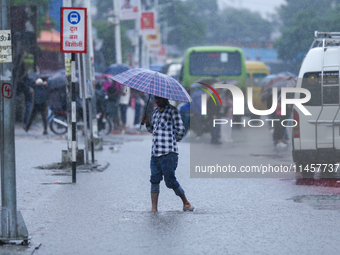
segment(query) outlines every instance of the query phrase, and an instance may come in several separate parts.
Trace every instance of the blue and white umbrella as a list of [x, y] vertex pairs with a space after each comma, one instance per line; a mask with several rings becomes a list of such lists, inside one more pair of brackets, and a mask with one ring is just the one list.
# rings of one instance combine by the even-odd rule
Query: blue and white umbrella
[[111, 65], [107, 67], [103, 73], [107, 74], [116, 75], [128, 70], [132, 68], [131, 67], [125, 64], [111, 64]]
[[191, 100], [190, 96], [182, 85], [178, 81], [171, 77], [161, 73], [147, 69], [138, 68], [134, 69], [130, 69], [124, 72], [109, 78], [116, 81], [131, 88], [156, 96], [164, 98], [171, 100], [183, 102], [190, 102]]

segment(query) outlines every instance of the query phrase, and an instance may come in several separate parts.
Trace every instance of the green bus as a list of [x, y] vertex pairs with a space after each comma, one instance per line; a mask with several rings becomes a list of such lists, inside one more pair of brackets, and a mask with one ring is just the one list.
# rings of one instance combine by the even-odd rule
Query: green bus
[[217, 46], [201, 46], [195, 47], [188, 48], [185, 54], [179, 80], [185, 88], [189, 88], [195, 81], [201, 78], [213, 77], [222, 80], [235, 80], [239, 82], [238, 86], [246, 93], [247, 82], [246, 84], [247, 76], [247, 72], [245, 64], [245, 60], [243, 50], [237, 47]]

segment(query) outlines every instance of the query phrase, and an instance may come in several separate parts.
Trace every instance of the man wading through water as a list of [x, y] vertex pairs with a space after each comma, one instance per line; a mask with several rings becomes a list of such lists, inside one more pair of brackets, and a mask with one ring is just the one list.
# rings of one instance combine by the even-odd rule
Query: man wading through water
[[151, 176], [150, 180], [151, 184], [151, 190], [152, 212], [157, 212], [158, 198], [160, 190], [159, 185], [160, 181], [164, 178], [167, 187], [173, 189], [176, 195], [182, 199], [183, 203], [183, 211], [193, 211], [194, 208], [187, 199], [182, 188], [176, 179], [175, 172], [178, 162], [178, 149], [177, 144], [183, 137], [185, 133], [185, 129], [179, 111], [174, 106], [170, 105], [167, 99], [155, 96], [155, 101], [158, 107], [153, 111], [151, 124], [146, 114], [142, 115], [142, 120], [146, 125], [147, 129], [153, 136], [152, 152], [150, 165], [151, 171]]

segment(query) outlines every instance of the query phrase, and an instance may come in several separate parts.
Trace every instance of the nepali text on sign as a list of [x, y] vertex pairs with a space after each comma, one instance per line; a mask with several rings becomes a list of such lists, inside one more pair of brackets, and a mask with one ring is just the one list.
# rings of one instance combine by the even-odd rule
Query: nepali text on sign
[[86, 8], [77, 8], [61, 7], [61, 17], [62, 15], [61, 22], [61, 52], [76, 53], [86, 53], [86, 44], [87, 12]]
[[11, 62], [12, 62], [12, 55], [11, 36], [11, 30], [0, 30], [0, 63]]

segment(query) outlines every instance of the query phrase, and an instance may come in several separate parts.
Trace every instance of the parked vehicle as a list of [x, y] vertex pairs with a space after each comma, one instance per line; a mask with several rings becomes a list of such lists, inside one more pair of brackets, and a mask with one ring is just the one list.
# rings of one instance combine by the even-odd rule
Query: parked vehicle
[[[307, 89], [311, 94], [311, 99], [303, 105], [312, 115], [305, 115], [298, 108], [294, 106], [293, 111], [294, 120], [299, 124], [293, 130], [293, 159], [296, 164], [297, 169], [301, 171], [303, 177], [310, 178], [314, 177], [314, 172], [318, 169], [324, 173], [326, 168], [330, 171], [337, 171], [334, 164], [340, 161], [340, 114], [339, 85], [340, 45], [340, 32], [316, 32], [314, 41], [302, 64], [298, 78], [296, 87]], [[303, 98], [306, 96], [302, 93], [296, 93], [295, 98]]]
[[[55, 112], [48, 108], [48, 118], [49, 122], [50, 130], [57, 135], [63, 135], [67, 133], [68, 126], [67, 123], [67, 111], [64, 111], [60, 110]], [[109, 135], [112, 130], [112, 122], [107, 118], [105, 114], [99, 113], [97, 113], [98, 133], [98, 135]], [[82, 120], [80, 116], [82, 116], [81, 114], [77, 114], [77, 116], [79, 116], [77, 120], [77, 126], [78, 130], [83, 128], [83, 124]]]
[[108, 135], [112, 131], [113, 127], [112, 121], [108, 118], [107, 117], [105, 114], [101, 113], [97, 113], [98, 132], [98, 135]]
[[179, 79], [180, 72], [182, 65], [181, 63], [173, 62], [168, 64], [163, 67], [162, 72], [163, 73], [171, 77], [172, 77], [177, 80]]
[[67, 133], [67, 127], [68, 129], [67, 122], [67, 112], [63, 111], [59, 111], [55, 112], [48, 108], [48, 118], [49, 122], [50, 130], [57, 135], [63, 135]]
[[163, 63], [153, 63], [149, 65], [149, 68], [150, 70], [162, 73], [163, 67], [166, 65]]

